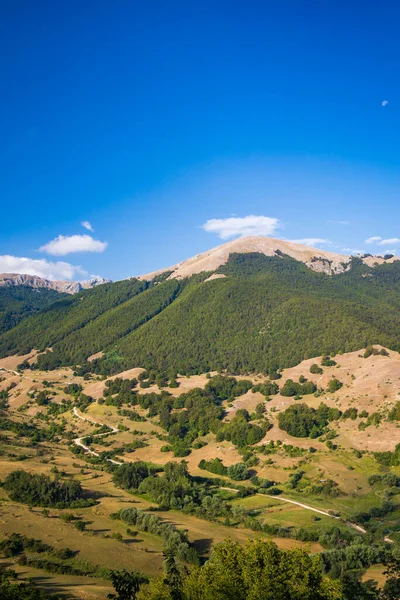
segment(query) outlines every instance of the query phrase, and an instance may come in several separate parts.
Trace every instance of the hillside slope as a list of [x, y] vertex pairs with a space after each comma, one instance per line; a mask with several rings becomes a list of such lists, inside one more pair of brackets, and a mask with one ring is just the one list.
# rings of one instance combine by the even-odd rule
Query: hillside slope
[[[83, 365], [85, 369], [105, 373], [111, 373], [138, 366], [162, 371], [167, 370], [183, 373], [197, 373], [226, 368], [233, 372], [264, 372], [294, 365], [305, 359], [327, 353], [357, 350], [375, 342], [396, 350], [400, 345], [400, 261], [369, 267], [359, 259], [353, 259], [348, 270], [340, 274], [329, 275], [313, 271], [301, 262], [288, 257], [251, 253], [230, 254], [229, 260], [213, 274], [207, 272], [184, 279], [168, 279], [169, 272], [151, 282], [134, 279], [106, 285], [65, 298], [37, 314], [24, 320], [11, 330], [0, 335], [0, 356], [30, 351], [33, 347], [42, 352], [51, 346], [52, 350], [38, 358], [40, 368], [52, 368], [62, 365]], [[99, 352], [105, 354], [86, 365], [86, 358]]]
[[[141, 276], [138, 278], [148, 280], [167, 271], [171, 272], [170, 278], [181, 278], [204, 272], [212, 272], [227, 263], [230, 255], [236, 253], [244, 254], [251, 253], [260, 253], [266, 256], [287, 256], [303, 263], [312, 270], [329, 274], [344, 273], [351, 265], [351, 257], [293, 242], [260, 236], [249, 236], [233, 240], [181, 262], [174, 266]], [[393, 256], [386, 259], [381, 256], [364, 255], [362, 259], [363, 263], [369, 266], [374, 266], [397, 260]]]
[[16, 325], [26, 317], [43, 309], [49, 306], [65, 295], [54, 290], [45, 288], [35, 289], [21, 285], [10, 287], [0, 287], [0, 331], [7, 331]]

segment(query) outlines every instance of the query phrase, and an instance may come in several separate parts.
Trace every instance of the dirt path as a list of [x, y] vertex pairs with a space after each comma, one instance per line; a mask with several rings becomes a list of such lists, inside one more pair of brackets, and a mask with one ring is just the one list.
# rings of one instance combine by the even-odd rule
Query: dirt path
[[[97, 425], [109, 427], [111, 431], [90, 436], [91, 437], [99, 437], [107, 435], [111, 433], [118, 433], [118, 429], [113, 427], [97, 421], [89, 417], [81, 415], [76, 407], [74, 407], [73, 412], [76, 417], [84, 421]], [[94, 456], [99, 457], [99, 453], [95, 452], [85, 445], [83, 441], [88, 435], [76, 438], [73, 440], [76, 445], [84, 449], [88, 453]], [[124, 463], [110, 459], [105, 459], [106, 461], [116, 465], [120, 465]]]
[[[340, 520], [340, 517], [334, 515], [329, 512], [292, 500], [281, 496], [274, 496], [273, 498], [279, 501], [281, 501], [296, 505], [300, 507], [329, 517], [335, 519]], [[365, 535], [367, 532], [365, 528], [352, 522], [348, 521], [346, 523], [348, 526]], [[388, 543], [395, 543], [388, 536], [384, 536], [384, 541]]]
[[[339, 520], [339, 517], [321, 509], [315, 508], [311, 506], [280, 496], [273, 496], [274, 499], [292, 504], [296, 505], [307, 510], [308, 510]], [[366, 532], [367, 531], [360, 527], [359, 531], [365, 534]], [[354, 527], [358, 527], [360, 526], [356, 526]]]
[[[316, 508], [306, 504], [280, 496], [272, 496], [275, 500], [289, 503], [322, 515], [338, 520], [341, 518], [328, 511]], [[73, 410], [75, 416], [90, 423], [109, 427], [112, 431], [112, 433], [117, 433], [118, 429], [108, 425], [99, 422], [91, 418], [80, 415], [76, 407]], [[88, 453], [94, 456], [98, 456], [100, 455], [83, 444], [83, 439], [89, 436], [83, 436], [73, 440], [75, 444], [83, 448]], [[367, 533], [366, 529], [349, 521], [345, 524], [364, 535]], [[107, 461], [120, 466], [123, 463], [110, 459], [106, 459]], [[395, 543], [386, 535], [383, 540], [388, 543]], [[91, 437], [98, 437], [108, 435], [109, 432], [105, 433], [97, 434]], [[233, 488], [224, 487], [223, 489], [234, 491]], [[264, 496], [263, 494], [257, 494]]]
[[4, 368], [5, 367], [0, 367], [0, 372], [3, 371], [9, 373], [10, 373], [21, 378], [29, 380], [33, 382], [35, 381], [33, 378], [23, 375], [17, 371]]

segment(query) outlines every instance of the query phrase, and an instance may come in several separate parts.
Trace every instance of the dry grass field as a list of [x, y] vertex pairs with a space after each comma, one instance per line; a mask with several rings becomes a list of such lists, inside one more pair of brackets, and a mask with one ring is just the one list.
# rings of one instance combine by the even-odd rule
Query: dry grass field
[[[138, 570], [149, 575], [161, 572], [163, 543], [160, 537], [139, 531], [128, 534], [126, 524], [109, 518], [111, 514], [130, 506], [145, 510], [157, 506], [144, 497], [133, 495], [113, 485], [112, 474], [86, 462], [84, 457], [75, 456], [68, 447], [67, 440], [97, 433], [93, 423], [78, 419], [70, 409], [46, 421], [47, 406], [38, 406], [31, 394], [43, 390], [50, 390], [53, 404], [70, 397], [64, 391], [65, 386], [74, 382], [83, 386], [83, 392], [95, 399], [82, 414], [96, 422], [121, 429], [107, 438], [93, 438], [91, 448], [97, 452], [119, 448], [139, 439], [145, 446], [115, 455], [118, 461], [144, 461], [160, 466], [183, 459], [161, 449], [167, 443], [159, 438], [166, 435], [156, 416], [148, 419], [146, 410], [134, 406], [144, 421], [131, 421], [117, 412], [117, 407], [97, 402], [103, 396], [106, 380], [96, 376], [86, 380], [73, 374], [72, 369], [64, 368], [49, 372], [30, 370], [16, 373], [17, 365], [26, 357], [10, 357], [0, 360], [0, 391], [13, 386], [9, 393], [7, 416], [18, 423], [46, 423], [63, 424], [64, 433], [59, 442], [44, 441], [33, 447], [10, 431], [0, 436], [0, 480], [16, 469], [45, 474], [61, 472], [63, 476], [80, 481], [86, 493], [96, 499], [97, 505], [72, 511], [77, 518], [85, 523], [85, 531], [77, 531], [73, 523], [66, 523], [60, 517], [64, 510], [50, 509], [47, 516], [40, 508], [12, 502], [0, 487], [0, 539], [14, 532], [38, 539], [58, 549], [68, 547], [75, 552], [74, 565], [90, 564], [100, 568]], [[226, 422], [230, 422], [238, 410], [246, 408], [251, 414], [260, 402], [264, 403], [267, 416], [273, 426], [259, 444], [261, 448], [270, 441], [281, 442], [274, 452], [258, 454], [259, 462], [252, 469], [253, 473], [282, 485], [284, 496], [323, 510], [340, 511], [345, 521], [354, 514], [381, 501], [382, 490], [374, 491], [368, 483], [369, 475], [384, 472], [372, 455], [374, 451], [393, 450], [400, 441], [400, 427], [386, 420], [388, 412], [400, 398], [400, 355], [391, 351], [389, 357], [373, 355], [365, 359], [360, 351], [334, 357], [338, 365], [325, 368], [322, 375], [310, 375], [310, 366], [320, 359], [307, 360], [281, 374], [280, 387], [290, 378], [297, 382], [301, 374], [325, 389], [332, 376], [339, 379], [344, 386], [333, 394], [303, 396], [301, 401], [316, 409], [321, 402], [344, 411], [350, 407], [382, 414], [382, 423], [359, 430], [360, 419], [334, 422], [336, 450], [328, 449], [325, 439], [294, 438], [278, 428], [277, 415], [297, 400], [276, 394], [267, 403], [261, 393], [249, 391], [232, 402], [224, 402]], [[331, 528], [335, 523], [330, 516], [317, 516], [310, 510], [285, 503], [277, 497], [256, 495], [230, 501], [257, 517], [260, 523], [288, 528]], [[212, 545], [228, 537], [241, 543], [259, 534], [244, 526], [232, 527], [221, 521], [214, 522], [178, 511], [157, 511], [156, 515], [188, 532], [189, 541], [206, 557]], [[64, 593], [69, 597], [91, 600], [103, 600], [111, 590], [110, 583], [105, 579], [48, 573], [34, 568], [13, 564], [21, 578], [32, 578], [47, 589]], [[217, 477], [199, 468], [199, 461], [220, 458], [227, 468], [243, 460], [237, 446], [228, 441], [217, 442], [215, 436], [210, 433], [202, 438], [207, 445], [192, 451], [186, 458], [190, 475], [212, 478]], [[303, 495], [301, 487], [291, 490], [286, 484], [291, 474], [301, 468], [304, 481], [322, 482], [332, 480], [338, 484], [340, 496]], [[178, 378], [179, 387], [166, 390], [176, 397], [197, 387], [204, 388], [209, 378], [205, 375]], [[280, 548], [303, 546], [315, 553], [323, 550], [319, 542], [305, 543], [290, 538], [273, 536]], [[125, 379], [137, 377], [143, 369], [135, 368], [117, 375]], [[372, 567], [366, 576], [382, 580], [382, 568]], [[249, 379], [255, 384], [265, 382], [265, 377], [255, 375], [236, 379]], [[160, 392], [154, 385], [146, 389], [138, 388], [138, 393]], [[396, 512], [390, 518], [395, 530], [400, 517]], [[392, 467], [391, 472], [400, 474], [400, 467]], [[225, 477], [227, 490], [233, 482]], [[354, 450], [363, 451], [356, 460]], [[7, 558], [2, 562], [9, 564], [14, 560]], [[35, 358], [32, 353], [25, 358]]]

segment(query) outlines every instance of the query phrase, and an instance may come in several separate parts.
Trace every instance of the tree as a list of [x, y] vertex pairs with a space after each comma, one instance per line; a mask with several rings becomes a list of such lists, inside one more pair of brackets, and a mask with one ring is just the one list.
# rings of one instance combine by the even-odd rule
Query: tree
[[122, 487], [124, 489], [137, 489], [143, 480], [149, 476], [149, 469], [146, 463], [141, 461], [136, 461], [122, 464], [117, 467], [113, 474], [113, 481], [118, 487]]
[[304, 404], [297, 404], [291, 406], [283, 412], [279, 413], [278, 418], [279, 427], [294, 437], [308, 437], [315, 438], [322, 434], [324, 427], [340, 413], [335, 411], [330, 412], [329, 407], [321, 403], [317, 410]]
[[113, 586], [117, 594], [110, 594], [106, 597], [111, 600], [135, 600], [142, 584], [148, 580], [136, 572], [129, 572], [125, 570], [121, 571], [111, 571], [110, 575]]
[[331, 357], [327, 355], [323, 357], [322, 356], [321, 364], [322, 366], [331, 367], [329, 366], [334, 366], [337, 364], [334, 360], [330, 358]]
[[170, 589], [171, 600], [180, 600], [182, 597], [182, 576], [180, 571], [178, 568], [173, 552], [169, 551], [163, 552], [164, 560], [163, 564], [166, 575], [164, 581]]
[[229, 467], [228, 466], [227, 475], [232, 479], [238, 481], [245, 480], [249, 478], [249, 472], [245, 464], [243, 463], [238, 463]]
[[327, 390], [329, 393], [333, 393], [339, 390], [343, 385], [344, 384], [337, 379], [338, 378], [332, 378], [328, 383]]
[[385, 584], [381, 593], [380, 600], [400, 600], [400, 560], [397, 556], [393, 556], [392, 560], [386, 564], [386, 569], [383, 574], [386, 576], [386, 580]]
[[247, 542], [243, 547], [229, 539], [214, 547], [209, 561], [200, 569], [194, 569], [188, 577], [184, 579], [183, 586], [185, 600], [342, 600], [340, 585], [326, 578], [323, 571], [321, 559], [317, 556], [309, 556], [306, 551], [300, 549], [281, 551], [273, 542], [257, 540]]
[[83, 491], [80, 483], [71, 479], [62, 481], [57, 479], [51, 480], [47, 475], [32, 474], [21, 470], [17, 470], [8, 474], [2, 486], [7, 492], [12, 500], [29, 504], [33, 506], [42, 506], [46, 507], [55, 506], [60, 508], [68, 506], [77, 501], [86, 502], [83, 498]]

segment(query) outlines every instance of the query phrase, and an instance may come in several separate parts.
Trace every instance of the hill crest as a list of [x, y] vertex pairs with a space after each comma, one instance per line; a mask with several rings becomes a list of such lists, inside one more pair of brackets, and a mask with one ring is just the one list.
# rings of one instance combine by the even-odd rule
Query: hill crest
[[[293, 242], [262, 236], [249, 236], [230, 241], [169, 267], [139, 276], [138, 279], [150, 280], [165, 272], [172, 271], [170, 278], [183, 278], [206, 271], [214, 271], [227, 262], [231, 253], [244, 253], [257, 252], [269, 256], [275, 256], [286, 255], [304, 264], [313, 271], [330, 274], [338, 274], [348, 270], [351, 263], [351, 256], [336, 253]], [[362, 261], [370, 267], [399, 259], [395, 257], [386, 260], [381, 256], [363, 255]]]
[[2, 273], [0, 276], [0, 287], [7, 287], [24, 286], [36, 289], [44, 288], [47, 289], [51, 289], [62, 293], [75, 294], [85, 289], [89, 289], [102, 284], [111, 282], [111, 280], [100, 277], [95, 277], [85, 281], [52, 281], [35, 275], [11, 273]]

